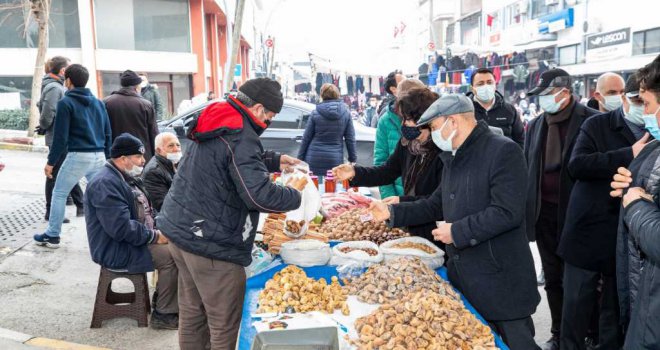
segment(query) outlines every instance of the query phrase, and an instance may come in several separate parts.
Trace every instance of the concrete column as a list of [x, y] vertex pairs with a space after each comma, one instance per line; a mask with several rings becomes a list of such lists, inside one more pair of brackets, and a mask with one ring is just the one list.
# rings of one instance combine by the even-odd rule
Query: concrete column
[[78, 9], [80, 28], [81, 54], [82, 60], [80, 63], [87, 68], [90, 74], [90, 78], [87, 87], [98, 96], [101, 96], [102, 86], [99, 86], [100, 77], [97, 73], [96, 62], [95, 24], [95, 20], [93, 8], [93, 0], [78, 0]]

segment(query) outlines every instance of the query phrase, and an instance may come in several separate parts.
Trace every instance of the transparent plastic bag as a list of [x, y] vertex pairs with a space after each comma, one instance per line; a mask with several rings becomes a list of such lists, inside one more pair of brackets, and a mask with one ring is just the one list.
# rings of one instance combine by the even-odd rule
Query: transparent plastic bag
[[[382, 262], [384, 257], [379, 248], [375, 243], [368, 241], [353, 241], [351, 242], [345, 242], [334, 246], [332, 250], [333, 254], [330, 260], [329, 265], [337, 266], [337, 270], [340, 278], [349, 278], [359, 276], [369, 267], [374, 264]], [[341, 249], [346, 247], [355, 248], [368, 248], [376, 250], [379, 253], [375, 256], [372, 256], [364, 251], [356, 250], [346, 253], [342, 252]]]
[[300, 207], [295, 210], [286, 213], [285, 223], [289, 221], [294, 221], [297, 223], [304, 222], [299, 232], [290, 232], [285, 225], [284, 233], [291, 238], [299, 238], [304, 236], [311, 221], [318, 215], [319, 210], [321, 207], [321, 195], [308, 174], [309, 172], [309, 165], [303, 162], [293, 167], [293, 172], [286, 172], [282, 174], [282, 180], [285, 185], [291, 178], [296, 178], [307, 177], [307, 183], [302, 192], [302, 198]]
[[252, 256], [252, 262], [246, 269], [247, 278], [257, 274], [258, 274], [266, 270], [270, 265], [273, 260], [273, 256], [269, 253], [261, 248], [253, 246], [251, 254]]
[[[404, 256], [416, 257], [421, 259], [424, 262], [432, 269], [436, 269], [442, 266], [444, 262], [444, 252], [427, 239], [420, 237], [405, 237], [386, 242], [380, 245], [380, 249], [384, 256], [384, 260], [386, 261], [398, 258]], [[395, 245], [407, 242], [421, 244], [423, 244], [434, 250], [435, 253], [431, 254], [415, 248], [394, 248]]]
[[285, 263], [303, 267], [326, 265], [331, 258], [332, 252], [328, 244], [320, 241], [303, 239], [301, 240], [290, 241], [282, 244], [280, 252], [280, 255]]

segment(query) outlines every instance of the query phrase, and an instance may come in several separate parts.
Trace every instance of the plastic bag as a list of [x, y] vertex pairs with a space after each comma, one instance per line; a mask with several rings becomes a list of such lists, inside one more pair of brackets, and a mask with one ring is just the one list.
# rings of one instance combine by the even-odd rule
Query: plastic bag
[[[444, 252], [427, 239], [419, 237], [406, 237], [386, 242], [380, 245], [380, 249], [384, 256], [384, 260], [386, 261], [398, 258], [404, 256], [418, 257], [432, 269], [436, 269], [442, 266], [444, 262]], [[411, 243], [424, 244], [436, 252], [431, 254], [415, 248], [392, 248], [397, 245], [402, 243]]]
[[322, 265], [326, 265], [330, 259], [332, 254], [329, 244], [315, 240], [308, 240], [304, 239], [287, 242], [282, 244], [280, 252], [283, 261], [288, 264], [291, 264], [302, 267], [306, 267]]
[[285, 223], [288, 221], [294, 221], [298, 223], [305, 220], [305, 222], [298, 232], [291, 232], [285, 227], [285, 234], [292, 238], [298, 238], [304, 236], [311, 221], [316, 217], [321, 206], [321, 196], [318, 190], [309, 176], [309, 167], [306, 163], [302, 162], [294, 167], [293, 172], [282, 174], [282, 180], [285, 185], [291, 178], [307, 177], [307, 183], [302, 192], [302, 198], [300, 207], [297, 209], [286, 213]]
[[252, 249], [252, 262], [246, 269], [247, 278], [260, 273], [267, 269], [273, 260], [273, 256], [269, 253], [261, 248], [260, 248], [255, 245]]
[[[382, 262], [384, 257], [377, 244], [369, 241], [353, 241], [338, 244], [332, 248], [332, 256], [328, 265], [337, 266], [337, 270], [341, 278], [352, 277], [360, 275], [369, 267], [374, 264]], [[342, 252], [342, 248], [367, 248], [377, 250], [377, 255], [373, 256], [362, 250], [356, 250], [346, 253]]]

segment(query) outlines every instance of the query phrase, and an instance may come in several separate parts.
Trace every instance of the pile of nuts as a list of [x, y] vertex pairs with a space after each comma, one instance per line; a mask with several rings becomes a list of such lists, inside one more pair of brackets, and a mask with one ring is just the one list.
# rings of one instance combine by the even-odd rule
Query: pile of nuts
[[347, 291], [343, 290], [336, 276], [332, 277], [330, 285], [323, 278], [316, 280], [307, 277], [304, 271], [296, 266], [290, 265], [275, 274], [272, 279], [266, 282], [264, 290], [261, 291], [258, 298], [259, 306], [258, 313], [271, 312], [286, 312], [290, 308], [297, 312], [322, 311], [329, 313], [333, 313], [335, 309], [340, 309], [344, 315], [350, 315], [350, 310], [346, 303]]
[[395, 302], [409, 292], [428, 290], [451, 297], [456, 300], [460, 300], [459, 296], [452, 287], [418, 258], [402, 257], [378, 264], [373, 265], [363, 274], [349, 280], [344, 280], [345, 284], [344, 288], [351, 295], [357, 295], [358, 300], [372, 304], [390, 302]]
[[305, 224], [305, 220], [301, 220], [300, 222], [297, 222], [293, 220], [288, 220], [286, 221], [285, 222], [285, 228], [288, 232], [296, 234], [301, 232], [302, 229]]
[[437, 253], [437, 250], [427, 245], [422, 243], [406, 242], [403, 242], [392, 245], [390, 248], [403, 249], [416, 249], [432, 255]]
[[345, 253], [349, 253], [353, 251], [363, 251], [369, 255], [370, 256], [376, 256], [378, 255], [378, 251], [372, 248], [364, 248], [348, 247], [344, 247], [339, 249], [340, 252]]
[[379, 245], [390, 240], [410, 236], [407, 232], [397, 228], [391, 229], [384, 223], [376, 223], [372, 221], [363, 222], [360, 218], [364, 209], [357, 208], [347, 211], [323, 224], [320, 231], [323, 234], [327, 235], [331, 240], [354, 241], [366, 240], [371, 241]]
[[466, 309], [461, 301], [432, 291], [419, 291], [408, 294], [399, 300], [384, 304], [373, 313], [367, 316], [359, 318], [354, 324], [360, 338], [351, 342], [360, 349], [406, 349], [410, 350], [425, 349], [465, 349], [486, 350], [497, 349], [490, 328], [481, 322], [471, 313]]

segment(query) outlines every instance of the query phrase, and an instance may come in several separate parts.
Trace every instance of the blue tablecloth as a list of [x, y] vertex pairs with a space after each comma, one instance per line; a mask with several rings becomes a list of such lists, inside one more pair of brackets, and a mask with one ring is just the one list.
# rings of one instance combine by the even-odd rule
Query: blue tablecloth
[[[239, 350], [250, 350], [253, 340], [256, 335], [256, 330], [252, 325], [253, 321], [251, 316], [257, 310], [258, 298], [258, 294], [264, 287], [266, 282], [270, 279], [279, 271], [289, 265], [282, 264], [252, 277], [247, 280], [245, 297], [239, 337]], [[337, 276], [338, 272], [334, 266], [314, 266], [316, 267], [303, 268], [308, 277], [316, 279], [323, 278], [329, 281], [332, 276]], [[487, 324], [481, 316], [461, 294], [461, 297], [467, 309], [485, 324]], [[499, 336], [493, 331], [497, 348], [508, 350], [509, 349]], [[435, 271], [444, 279], [447, 280], [447, 273], [446, 268], [442, 267]]]

